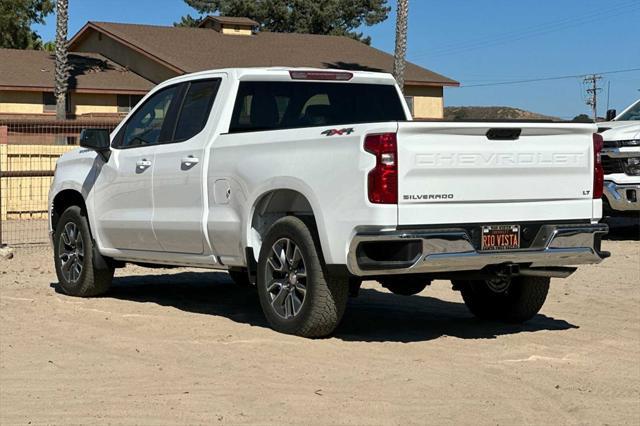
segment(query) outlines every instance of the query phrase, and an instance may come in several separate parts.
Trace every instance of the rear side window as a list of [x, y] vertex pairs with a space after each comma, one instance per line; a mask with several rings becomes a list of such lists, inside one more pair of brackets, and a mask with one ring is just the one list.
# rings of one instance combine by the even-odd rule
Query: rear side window
[[367, 84], [311, 82], [241, 82], [234, 108], [229, 133], [347, 124], [369, 122], [401, 121], [407, 119], [395, 86]]
[[205, 126], [217, 92], [220, 80], [203, 80], [193, 82], [190, 84], [184, 99], [176, 127], [173, 140], [177, 142], [189, 139], [199, 133]]

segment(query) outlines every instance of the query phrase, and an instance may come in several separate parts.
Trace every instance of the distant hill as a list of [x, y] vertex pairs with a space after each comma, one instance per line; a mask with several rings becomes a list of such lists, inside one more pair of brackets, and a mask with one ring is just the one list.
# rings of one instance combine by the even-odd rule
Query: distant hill
[[446, 120], [489, 120], [494, 119], [498, 120], [503, 119], [528, 120], [560, 120], [559, 118], [540, 114], [512, 107], [498, 106], [453, 106], [444, 108], [444, 115]]

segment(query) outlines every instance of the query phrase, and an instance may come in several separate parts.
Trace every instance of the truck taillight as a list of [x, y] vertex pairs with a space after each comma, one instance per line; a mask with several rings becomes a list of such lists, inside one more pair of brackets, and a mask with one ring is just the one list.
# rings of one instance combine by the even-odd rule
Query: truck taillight
[[376, 166], [369, 172], [368, 179], [368, 198], [371, 203], [380, 204], [397, 204], [398, 200], [398, 174], [397, 151], [397, 141], [395, 133], [385, 133], [379, 134], [366, 135], [364, 143], [364, 150], [376, 156]]
[[601, 160], [601, 152], [604, 144], [602, 136], [594, 132], [593, 137], [594, 167], [593, 190], [592, 188], [593, 198], [597, 199], [601, 198], [603, 194], [604, 174], [603, 168]]

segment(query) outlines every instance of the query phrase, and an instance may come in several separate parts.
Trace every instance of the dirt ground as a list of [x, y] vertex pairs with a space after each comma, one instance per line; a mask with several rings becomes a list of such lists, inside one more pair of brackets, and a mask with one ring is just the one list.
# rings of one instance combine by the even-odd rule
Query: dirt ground
[[640, 424], [640, 245], [636, 229], [626, 229], [603, 244], [614, 255], [601, 265], [583, 267], [567, 280], [555, 280], [542, 313], [521, 327], [478, 321], [471, 316], [448, 282], [438, 281], [418, 296], [405, 297], [389, 294], [374, 282], [366, 283], [359, 297], [351, 300], [344, 321], [332, 339], [311, 340], [274, 333], [265, 323], [254, 291], [235, 287], [226, 274], [182, 269], [156, 271], [132, 266], [118, 271], [112, 291], [102, 298], [76, 299], [57, 292], [51, 252], [47, 248], [19, 250], [13, 260], [0, 260], [0, 424], [358, 424]]

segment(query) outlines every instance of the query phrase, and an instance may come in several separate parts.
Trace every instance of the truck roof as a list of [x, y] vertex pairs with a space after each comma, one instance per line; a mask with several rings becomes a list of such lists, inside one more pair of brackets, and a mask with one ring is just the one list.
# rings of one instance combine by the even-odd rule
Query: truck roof
[[[228, 68], [209, 70], [186, 74], [164, 81], [158, 86], [163, 86], [189, 80], [213, 77], [222, 73], [228, 75], [232, 78], [242, 81], [283, 81], [306, 80], [333, 82], [365, 83], [372, 84], [387, 84], [391, 85], [397, 83], [392, 75], [388, 73], [339, 69], [326, 69], [306, 67], [251, 67], [247, 68]], [[328, 75], [340, 75], [341, 77], [337, 79], [321, 78], [313, 78], [318, 76], [323, 77]], [[298, 77], [293, 78], [292, 73], [298, 73]], [[308, 78], [303, 78], [305, 72], [309, 74]]]

